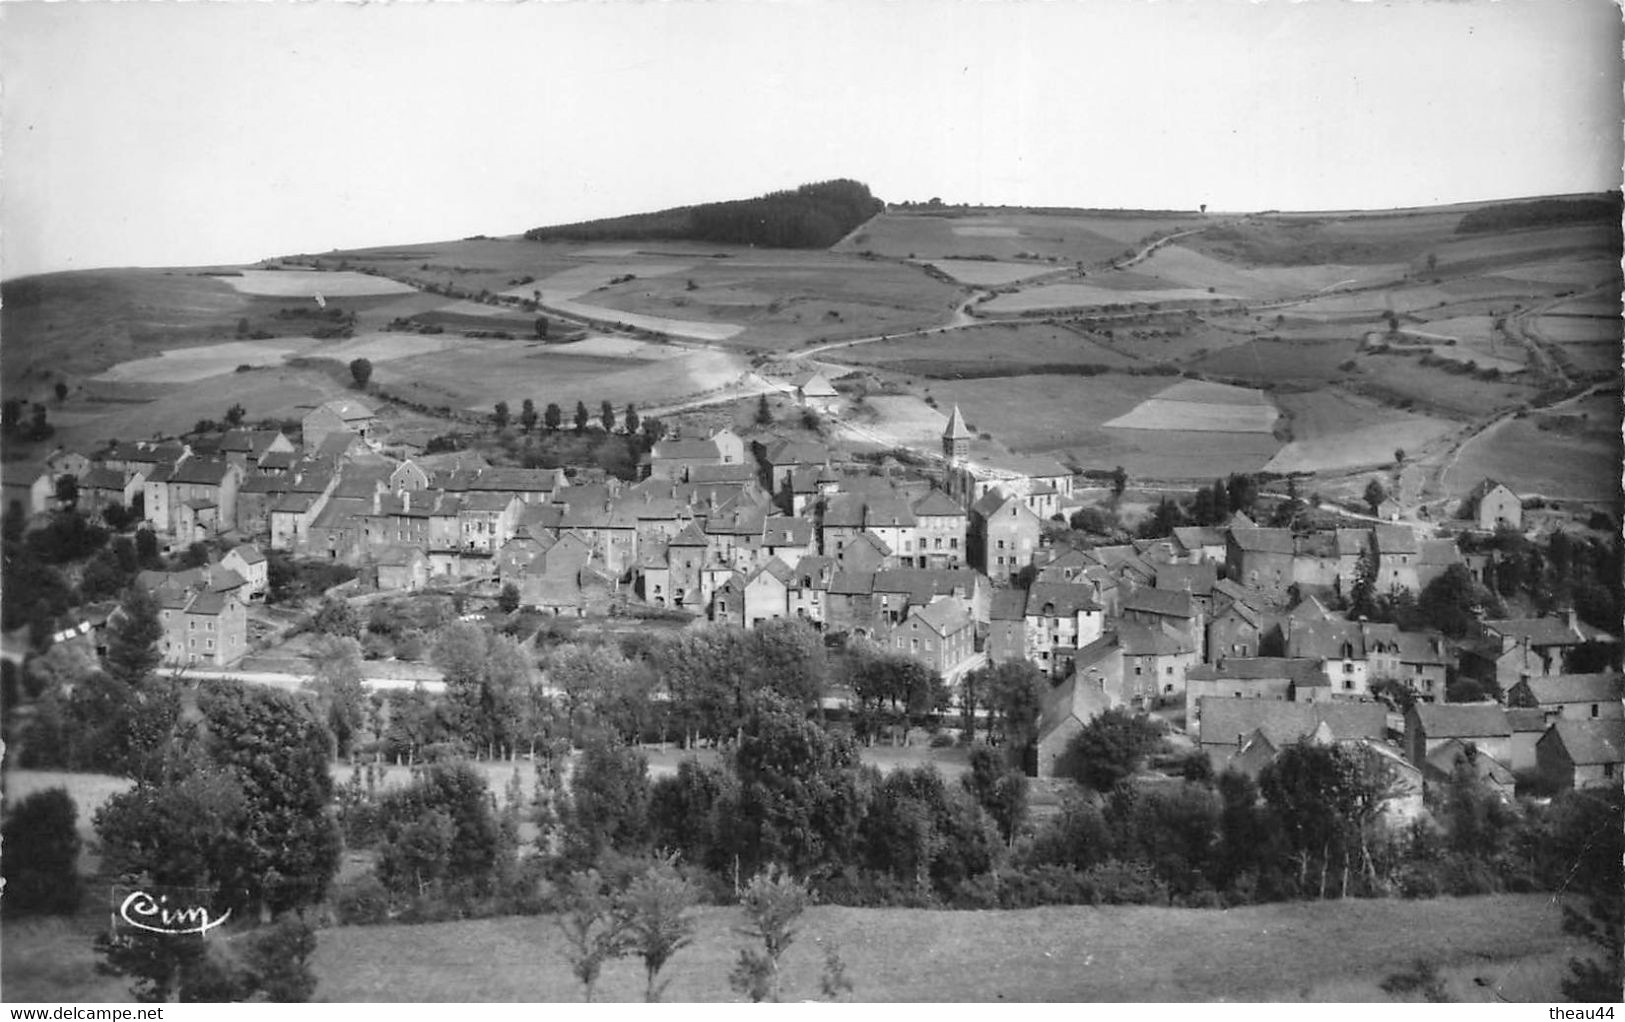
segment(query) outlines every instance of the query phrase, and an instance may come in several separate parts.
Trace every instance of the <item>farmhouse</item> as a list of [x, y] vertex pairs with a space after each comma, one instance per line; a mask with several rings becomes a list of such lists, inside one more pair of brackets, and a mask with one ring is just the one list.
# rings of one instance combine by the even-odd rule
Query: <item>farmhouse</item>
[[1419, 768], [1439, 746], [1452, 739], [1473, 743], [1480, 751], [1505, 763], [1512, 760], [1512, 730], [1504, 708], [1495, 704], [1429, 704], [1417, 702], [1407, 711], [1405, 719], [1405, 738], [1407, 755]]
[[1485, 479], [1471, 492], [1464, 502], [1464, 509], [1482, 531], [1493, 531], [1499, 528], [1522, 529], [1521, 500], [1508, 487], [1492, 479]]
[[997, 583], [1008, 583], [1031, 560], [1038, 546], [1041, 523], [1039, 517], [1018, 497], [996, 488], [989, 490], [978, 499], [971, 509], [969, 543], [972, 564]]
[[1186, 671], [1186, 730], [1197, 734], [1200, 729], [1200, 702], [1208, 697], [1220, 697], [1295, 701], [1298, 689], [1324, 687], [1326, 681], [1322, 666], [1316, 660], [1267, 657], [1224, 657], [1215, 663], [1193, 666]]
[[1539, 773], [1549, 782], [1561, 788], [1617, 787], [1625, 759], [1625, 720], [1616, 719], [1578, 720], [1558, 719], [1538, 742], [1536, 748]]
[[796, 380], [794, 386], [796, 400], [798, 404], [820, 412], [831, 413], [839, 410], [839, 394], [824, 374], [819, 371], [811, 371]]
[[1580, 719], [1625, 718], [1625, 676], [1617, 673], [1591, 673], [1552, 675], [1522, 679], [1506, 693], [1508, 706], [1540, 709], [1549, 718]]
[[1253, 776], [1284, 747], [1305, 738], [1328, 743], [1352, 742], [1365, 738], [1380, 743], [1386, 729], [1386, 712], [1381, 704], [1324, 702], [1310, 703], [1241, 698], [1205, 697], [1199, 704], [1200, 719], [1199, 738], [1202, 751], [1207, 754], [1216, 773], [1231, 766]]
[[1089, 722], [1114, 705], [1107, 691], [1107, 679], [1096, 670], [1089, 673], [1073, 673], [1045, 694], [1040, 713], [1037, 746], [1037, 776], [1053, 777], [1059, 774], [1063, 758], [1071, 741]]
[[370, 441], [376, 425], [376, 417], [373, 410], [357, 399], [345, 397], [323, 403], [305, 416], [302, 421], [302, 443], [307, 452], [319, 449], [330, 434], [348, 432], [356, 435], [363, 441]]

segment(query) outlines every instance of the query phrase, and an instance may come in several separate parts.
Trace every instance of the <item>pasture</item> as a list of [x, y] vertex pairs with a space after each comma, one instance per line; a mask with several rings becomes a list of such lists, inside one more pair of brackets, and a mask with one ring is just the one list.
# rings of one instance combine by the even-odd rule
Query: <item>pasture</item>
[[[596, 289], [572, 300], [599, 309], [594, 318], [639, 324], [638, 317], [711, 325], [663, 330], [740, 348], [780, 351], [818, 342], [909, 332], [948, 323], [960, 299], [960, 290], [906, 263], [819, 252], [776, 252], [735, 249], [724, 259], [696, 260], [679, 272], [645, 276]], [[569, 304], [550, 303], [569, 312]]]
[[1202, 373], [1262, 383], [1320, 384], [1343, 376], [1340, 366], [1356, 355], [1361, 343], [1356, 336], [1324, 341], [1278, 338], [1274, 335], [1240, 343], [1191, 361], [1188, 365]]
[[457, 346], [377, 363], [372, 380], [392, 394], [432, 407], [444, 405], [487, 413], [499, 399], [517, 409], [524, 398], [532, 398], [539, 407], [556, 402], [570, 415], [577, 401], [585, 401], [595, 412], [599, 401], [608, 399], [619, 409], [629, 402], [645, 407], [659, 405], [737, 383], [749, 368], [743, 356], [708, 349], [674, 347], [657, 358], [645, 357], [647, 350], [639, 347], [634, 353], [600, 354], [602, 347], [590, 341], [576, 342], [591, 346], [581, 353], [573, 351], [577, 344], [557, 345], [519, 341], [461, 340]]
[[1135, 268], [1139, 273], [1153, 275], [1173, 286], [1204, 289], [1209, 287], [1250, 299], [1277, 299], [1349, 287], [1365, 288], [1393, 284], [1403, 279], [1407, 269], [1404, 263], [1364, 265], [1322, 264], [1292, 266], [1248, 267], [1218, 258], [1189, 246], [1187, 238], [1159, 249]]
[[1102, 308], [1133, 303], [1201, 302], [1240, 298], [1244, 296], [1224, 291], [1185, 287], [1172, 287], [1153, 289], [1125, 288], [1120, 290], [1096, 284], [1062, 283], [1043, 285], [999, 295], [976, 306], [980, 312], [988, 314], [1014, 314], [1067, 309]]
[[1078, 210], [1039, 212], [1017, 209], [947, 209], [923, 211], [890, 211], [877, 216], [840, 243], [834, 250], [925, 260], [953, 258], [1007, 260], [1022, 258], [1091, 265], [1104, 264], [1142, 247], [1151, 238], [1204, 224], [1200, 214], [1164, 214]]
[[892, 337], [843, 349], [838, 353], [843, 362], [873, 365], [912, 375], [949, 379], [958, 374], [993, 375], [1003, 371], [1020, 372], [1023, 366], [1094, 364], [1116, 367], [1135, 364], [1137, 360], [1097, 341], [1086, 331], [1075, 330], [1061, 324], [1008, 322], [975, 325], [926, 333]]
[[990, 432], [995, 439], [1018, 453], [1050, 453], [1086, 468], [1123, 465], [1132, 477], [1210, 480], [1215, 474], [1259, 471], [1281, 446], [1271, 435], [1254, 433], [1202, 433], [1168, 430], [1104, 429], [1104, 423], [1125, 414], [1169, 385], [1168, 378], [1109, 373], [1091, 377], [1051, 376], [1024, 376], [932, 382], [931, 392], [942, 409], [957, 403], [973, 429]]
[[960, 283], [978, 286], [993, 287], [1003, 286], [1055, 271], [1056, 266], [1040, 263], [1006, 262], [978, 259], [943, 259], [928, 261], [926, 264], [950, 276]]
[[221, 278], [238, 292], [251, 295], [288, 298], [312, 298], [317, 295], [330, 298], [410, 294], [416, 290], [410, 286], [384, 277], [345, 271], [321, 271], [288, 269], [268, 270], [245, 269]]
[[1279, 412], [1260, 391], [1199, 381], [1183, 381], [1171, 386], [1138, 405], [1128, 413], [1103, 423], [1106, 428], [1226, 433], [1255, 433], [1272, 434]]
[[1505, 419], [1466, 443], [1442, 477], [1443, 489], [1452, 496], [1462, 496], [1487, 477], [1499, 479], [1522, 496], [1538, 495], [1555, 498], [1616, 503], [1619, 498], [1620, 465], [1625, 463], [1625, 452], [1621, 449], [1618, 393], [1594, 398], [1550, 412]]

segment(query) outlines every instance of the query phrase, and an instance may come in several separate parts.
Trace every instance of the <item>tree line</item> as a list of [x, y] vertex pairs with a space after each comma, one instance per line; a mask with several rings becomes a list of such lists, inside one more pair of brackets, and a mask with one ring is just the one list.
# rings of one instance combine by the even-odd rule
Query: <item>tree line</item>
[[884, 208], [884, 203], [872, 195], [866, 185], [853, 180], [839, 179], [802, 185], [796, 189], [769, 193], [755, 198], [675, 208], [659, 212], [564, 225], [533, 228], [524, 234], [532, 241], [681, 240], [780, 248], [828, 248]]

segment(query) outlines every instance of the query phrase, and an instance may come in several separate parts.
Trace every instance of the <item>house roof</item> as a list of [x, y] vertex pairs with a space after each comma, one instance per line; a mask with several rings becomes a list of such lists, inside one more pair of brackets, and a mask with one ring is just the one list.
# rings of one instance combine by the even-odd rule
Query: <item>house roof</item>
[[827, 589], [835, 568], [834, 558], [820, 555], [808, 555], [802, 557], [796, 565], [796, 573], [810, 583], [809, 588]]
[[1091, 679], [1075, 671], [1063, 681], [1044, 694], [1040, 715], [1039, 736], [1041, 740], [1066, 721], [1074, 717], [1082, 723], [1087, 723], [1111, 706], [1100, 679]]
[[266, 556], [256, 545], [249, 543], [243, 543], [233, 548], [229, 552], [237, 554], [245, 563], [250, 565], [267, 562]]
[[944, 597], [934, 599], [923, 606], [915, 604], [910, 607], [910, 616], [919, 619], [939, 635], [947, 635], [971, 624], [971, 617], [960, 601]]
[[1190, 594], [1182, 590], [1162, 589], [1141, 586], [1130, 590], [1120, 597], [1121, 611], [1136, 611], [1167, 617], [1186, 619], [1194, 617], [1195, 613]]
[[1504, 707], [1496, 704], [1437, 704], [1420, 702], [1413, 705], [1412, 710], [1423, 731], [1429, 739], [1462, 738], [1508, 737], [1512, 732]]
[[965, 517], [966, 513], [963, 506], [941, 490], [933, 489], [913, 504], [912, 510], [916, 516], [950, 516]]
[[1277, 749], [1312, 735], [1324, 724], [1334, 740], [1343, 741], [1362, 738], [1381, 739], [1386, 732], [1386, 707], [1379, 703], [1322, 701], [1303, 703], [1250, 698], [1202, 697], [1199, 702], [1200, 738], [1203, 744], [1232, 744], [1238, 737], [1261, 732]]
[[1470, 493], [1470, 499], [1480, 499], [1496, 488], [1505, 489], [1511, 495], [1516, 496], [1515, 492], [1498, 481], [1490, 478], [1484, 478]]
[[825, 528], [863, 528], [865, 500], [861, 494], [841, 492], [833, 495], [826, 500], [821, 522]]
[[346, 397], [342, 397], [323, 403], [315, 411], [328, 411], [347, 422], [367, 420], [375, 417], [374, 411], [360, 401]]
[[813, 542], [813, 524], [805, 519], [785, 516], [775, 516], [767, 519], [764, 529], [763, 541], [766, 546], [807, 546]]
[[669, 542], [669, 546], [678, 547], [707, 547], [709, 542], [706, 536], [697, 524], [691, 521], [682, 528]]
[[807, 396], [828, 397], [837, 396], [837, 392], [822, 372], [813, 371], [800, 376], [796, 381], [796, 386]]
[[126, 483], [123, 474], [114, 470], [105, 468], [92, 468], [81, 476], [78, 480], [78, 486], [81, 491], [96, 490], [107, 490], [122, 491]]
[[1506, 712], [1509, 725], [1513, 733], [1536, 732], [1544, 732], [1547, 727], [1546, 716], [1544, 711], [1538, 708], [1507, 707]]
[[285, 470], [293, 466], [299, 457], [295, 451], [267, 451], [257, 458], [256, 465], [263, 470]]
[[207, 591], [198, 593], [185, 607], [185, 613], [212, 616], [217, 616], [225, 610], [229, 603], [235, 601], [235, 597], [228, 591]]
[[1205, 547], [1221, 547], [1225, 544], [1222, 530], [1205, 526], [1185, 526], [1173, 528], [1173, 536], [1188, 551], [1195, 551]]
[[837, 570], [832, 577], [829, 586], [829, 592], [833, 595], [857, 596], [858, 595], [870, 595], [873, 591], [875, 573], [841, 570]]
[[232, 470], [228, 462], [196, 458], [189, 458], [178, 464], [166, 481], [177, 484], [206, 485], [221, 485], [226, 476]]
[[748, 582], [753, 582], [764, 575], [772, 577], [788, 588], [793, 582], [794, 574], [787, 564], [777, 556], [772, 556], [749, 576]]
[[1293, 554], [1296, 548], [1293, 533], [1288, 529], [1248, 527], [1233, 527], [1230, 531], [1231, 538], [1242, 551], [1247, 552], [1279, 554]]
[[[1426, 764], [1435, 775], [1452, 776], [1460, 760], [1469, 758], [1469, 745], [1458, 739], [1453, 738], [1440, 745], [1425, 757]], [[1486, 753], [1474, 747], [1471, 759], [1476, 775], [1501, 786], [1512, 786], [1515, 782], [1514, 774], [1510, 768]]]
[[1461, 563], [1463, 559], [1459, 548], [1454, 540], [1442, 539], [1423, 539], [1420, 544], [1419, 564], [1434, 566], [1446, 566], [1457, 563]]
[[1071, 617], [1080, 612], [1093, 612], [1101, 610], [1093, 599], [1093, 586], [1062, 582], [1034, 582], [1028, 590], [1024, 616]]
[[1199, 596], [1210, 595], [1218, 578], [1218, 565], [1209, 562], [1196, 564], [1160, 564], [1155, 566], [1154, 587], [1159, 590], [1184, 591]]
[[1258, 657], [1228, 657], [1217, 663], [1200, 665], [1187, 669], [1187, 681], [1264, 680], [1280, 679], [1303, 684], [1316, 684], [1325, 682], [1323, 669], [1318, 661], [1304, 658]]
[[1118, 642], [1126, 656], [1171, 656], [1195, 652], [1189, 639], [1164, 623], [1149, 625], [1122, 619], [1117, 625]]
[[768, 463], [777, 466], [792, 466], [797, 465], [813, 467], [825, 465], [829, 459], [829, 451], [822, 443], [791, 438], [780, 438], [765, 447], [765, 455]]
[[1555, 617], [1541, 618], [1484, 620], [1481, 627], [1505, 638], [1528, 642], [1531, 646], [1554, 645], [1579, 645], [1583, 639], [1570, 628], [1566, 619]]
[[668, 460], [705, 460], [720, 461], [722, 455], [716, 443], [709, 439], [668, 439], [657, 443], [650, 452], [651, 460], [655, 461]]
[[1370, 529], [1356, 528], [1336, 528], [1334, 536], [1337, 553], [1341, 556], [1357, 556], [1368, 548], [1371, 537]]
[[708, 464], [692, 466], [689, 470], [689, 481], [695, 483], [723, 483], [746, 484], [756, 481], [756, 470], [754, 466], [745, 463], [735, 464]]
[[957, 590], [969, 597], [981, 579], [980, 574], [971, 569], [934, 569], [897, 568], [875, 571], [872, 582], [872, 592], [906, 593], [911, 603], [926, 603], [936, 596], [951, 595]]
[[1617, 702], [1625, 698], [1625, 674], [1611, 673], [1592, 673], [1531, 677], [1519, 683], [1527, 687], [1538, 705], [1547, 706], [1568, 703]]
[[1559, 740], [1572, 762], [1578, 766], [1625, 762], [1625, 719], [1569, 719], [1559, 718], [1541, 742]]
[[914, 513], [906, 499], [897, 496], [884, 498], [871, 498], [865, 506], [864, 517], [865, 526], [870, 529], [885, 527], [911, 527], [917, 524]]
[[1025, 617], [1028, 593], [1019, 589], [999, 589], [993, 591], [990, 603], [990, 619], [996, 621], [1023, 621]]
[[1376, 525], [1373, 530], [1375, 545], [1380, 555], [1391, 554], [1411, 554], [1418, 553], [1420, 549], [1415, 531], [1408, 525]]
[[886, 542], [874, 533], [866, 529], [853, 540], [852, 547], [862, 544], [870, 545], [884, 557], [890, 557], [893, 552]]

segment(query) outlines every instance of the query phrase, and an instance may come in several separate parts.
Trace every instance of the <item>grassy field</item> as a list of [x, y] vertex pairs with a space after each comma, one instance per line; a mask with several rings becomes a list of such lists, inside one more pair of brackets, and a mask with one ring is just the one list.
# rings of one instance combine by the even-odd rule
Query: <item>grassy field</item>
[[1159, 392], [1152, 398], [1137, 405], [1128, 413], [1104, 423], [1108, 428], [1197, 432], [1273, 434], [1279, 411], [1260, 391], [1200, 381], [1181, 381]]
[[1485, 477], [1499, 479], [1520, 494], [1614, 503], [1618, 501], [1620, 465], [1625, 462], [1620, 439], [1620, 407], [1617, 393], [1589, 398], [1575, 406], [1550, 413], [1532, 413], [1525, 417], [1504, 420], [1469, 442], [1443, 477], [1444, 490], [1453, 496], [1463, 495]]
[[1317, 341], [1264, 338], [1238, 344], [1192, 361], [1188, 364], [1203, 373], [1263, 383], [1323, 383], [1344, 375], [1339, 366], [1355, 356], [1360, 344], [1357, 334], [1343, 340]]
[[940, 259], [926, 263], [962, 283], [980, 286], [1002, 286], [1054, 271], [1056, 267], [1052, 263], [1006, 262], [978, 259]]
[[[1219, 911], [1136, 907], [1057, 907], [1018, 911], [942, 911], [813, 907], [784, 958], [784, 1000], [817, 999], [825, 946], [837, 946], [858, 1002], [1152, 1002], [1391, 1001], [1379, 983], [1423, 958], [1437, 966], [1452, 1001], [1556, 1002], [1568, 958], [1589, 950], [1562, 934], [1559, 908], [1545, 895], [1504, 895], [1480, 898], [1275, 904]], [[314, 964], [319, 982], [315, 999], [326, 1002], [573, 1001], [581, 998], [567, 965], [562, 936], [549, 917], [511, 917], [418, 926], [340, 927], [321, 930]], [[10, 1002], [127, 1000], [122, 982], [95, 974], [90, 937], [106, 916], [89, 912], [77, 919], [6, 922], [2, 979]], [[743, 919], [735, 908], [699, 909], [694, 943], [671, 958], [667, 1002], [737, 1001], [726, 979], [745, 941], [734, 931]], [[637, 960], [618, 960], [606, 966], [597, 992], [601, 1002], [641, 1001], [644, 975]]]
[[1169, 385], [1169, 378], [1110, 373], [1091, 377], [1033, 376], [933, 382], [931, 391], [941, 408], [958, 403], [968, 422], [1018, 452], [1048, 452], [1074, 461], [1083, 468], [1124, 466], [1131, 476], [1210, 480], [1215, 475], [1259, 470], [1281, 446], [1268, 434], [1200, 433], [1185, 431], [1104, 429], [1102, 424], [1128, 412]]
[[1039, 311], [1106, 307], [1134, 303], [1197, 302], [1242, 298], [1224, 290], [1187, 287], [1169, 287], [1152, 289], [1112, 288], [1104, 278], [1101, 283], [1070, 283], [1044, 284], [1000, 295], [979, 305], [978, 310], [987, 314], [1016, 314]]
[[927, 334], [908, 335], [841, 349], [837, 357], [843, 362], [876, 365], [909, 374], [950, 378], [958, 374], [974, 374], [1007, 370], [1019, 372], [1022, 366], [1069, 364], [1131, 365], [1139, 361], [1093, 340], [1084, 333], [1058, 324], [1009, 322], [977, 325]]
[[937, 212], [888, 212], [875, 218], [839, 245], [837, 250], [932, 260], [952, 257], [1006, 259], [1033, 257], [1063, 263], [1103, 264], [1141, 246], [1146, 239], [1203, 224], [1200, 216], [1116, 214], [1106, 211], [1070, 211], [1051, 214], [1011, 210], [956, 210]]
[[915, 267], [896, 262], [820, 252], [762, 252], [734, 249], [729, 258], [698, 260], [679, 272], [640, 278], [595, 290], [577, 300], [622, 314], [724, 323], [740, 328], [728, 335], [709, 338], [740, 349], [783, 350], [819, 341], [905, 332], [946, 323], [960, 298], [960, 291]]
[[312, 298], [317, 295], [328, 298], [407, 294], [414, 293], [415, 289], [387, 278], [346, 271], [324, 272], [301, 270], [241, 270], [223, 278], [234, 289], [246, 294], [290, 298]]

